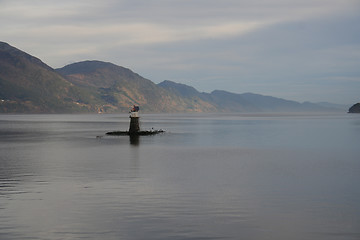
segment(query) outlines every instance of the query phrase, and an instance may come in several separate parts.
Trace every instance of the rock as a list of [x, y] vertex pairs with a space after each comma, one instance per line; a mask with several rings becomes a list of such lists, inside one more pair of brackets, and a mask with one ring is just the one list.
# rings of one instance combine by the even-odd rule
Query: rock
[[106, 135], [121, 136], [127, 135], [132, 136], [139, 136], [154, 135], [166, 132], [164, 130], [160, 129], [160, 130], [142, 131], [133, 132], [125, 131], [119, 131], [107, 132]]

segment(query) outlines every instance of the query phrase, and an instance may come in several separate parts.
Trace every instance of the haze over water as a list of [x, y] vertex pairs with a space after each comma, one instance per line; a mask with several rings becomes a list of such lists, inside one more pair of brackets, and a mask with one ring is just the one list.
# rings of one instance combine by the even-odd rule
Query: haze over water
[[143, 136], [138, 139], [130, 139], [126, 136], [112, 137], [103, 135], [108, 131], [128, 129], [129, 121], [128, 114], [114, 115], [0, 115], [0, 239], [212, 239], [257, 239], [298, 240], [360, 239], [360, 161], [359, 157], [360, 129], [360, 115], [346, 114], [329, 115], [279, 114], [141, 114], [142, 129], [166, 129], [166, 133], [153, 136]]

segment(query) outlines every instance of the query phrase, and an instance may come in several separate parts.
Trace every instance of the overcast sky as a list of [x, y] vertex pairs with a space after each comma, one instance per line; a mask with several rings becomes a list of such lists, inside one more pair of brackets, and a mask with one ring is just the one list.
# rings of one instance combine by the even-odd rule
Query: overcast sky
[[360, 101], [360, 0], [59, 0], [0, 0], [0, 40], [5, 42], [39, 58], [53, 68], [61, 67], [74, 62], [86, 60], [97, 60], [106, 61], [126, 67], [156, 83], [169, 80], [190, 85], [201, 91], [210, 92], [216, 89], [238, 93], [251, 92], [299, 101], [328, 102], [350, 104]]

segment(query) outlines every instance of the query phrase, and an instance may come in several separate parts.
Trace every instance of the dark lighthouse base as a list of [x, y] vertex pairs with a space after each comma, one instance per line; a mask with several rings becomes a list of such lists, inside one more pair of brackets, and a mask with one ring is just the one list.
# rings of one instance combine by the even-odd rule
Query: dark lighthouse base
[[130, 122], [129, 133], [136, 133], [140, 131], [139, 118], [138, 116], [136, 117], [131, 116], [130, 118]]

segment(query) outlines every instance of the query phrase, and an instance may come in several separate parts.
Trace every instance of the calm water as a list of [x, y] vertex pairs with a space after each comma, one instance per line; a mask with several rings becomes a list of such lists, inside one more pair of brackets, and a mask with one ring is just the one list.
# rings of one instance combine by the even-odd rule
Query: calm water
[[143, 115], [141, 119], [143, 129], [165, 129], [167, 133], [154, 136], [144, 136], [137, 139], [104, 136], [105, 132], [115, 130], [127, 130], [129, 119], [127, 115], [0, 115], [0, 239], [202, 239], [250, 239], [303, 240], [360, 239], [360, 115], [298, 115], [236, 114], [232, 115], [210, 114], [188, 115]]

